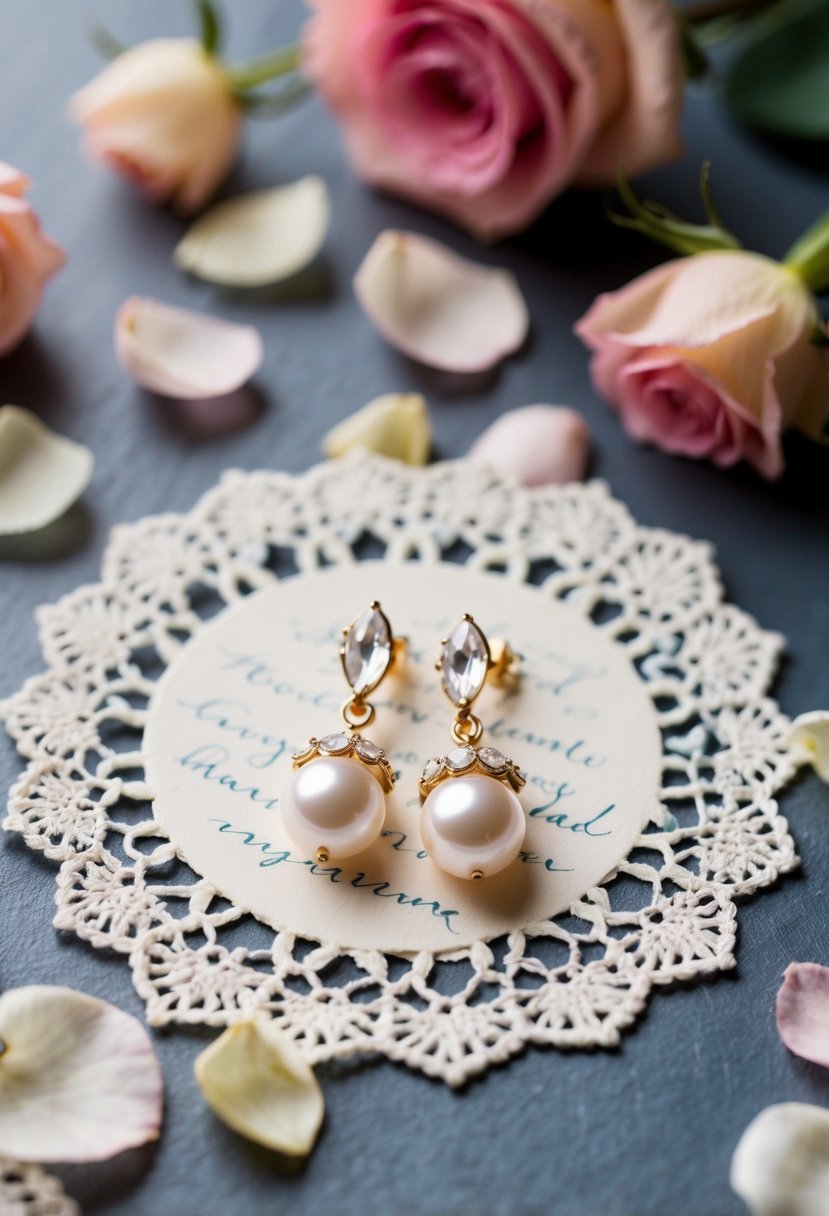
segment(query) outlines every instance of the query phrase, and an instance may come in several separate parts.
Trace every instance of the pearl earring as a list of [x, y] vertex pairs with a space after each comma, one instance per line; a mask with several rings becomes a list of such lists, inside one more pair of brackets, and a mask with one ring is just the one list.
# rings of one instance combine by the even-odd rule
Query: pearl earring
[[477, 880], [501, 871], [517, 857], [525, 837], [526, 819], [516, 793], [526, 784], [518, 766], [494, 747], [476, 747], [483, 733], [483, 724], [470, 710], [489, 677], [502, 682], [515, 678], [514, 668], [518, 658], [504, 641], [494, 639], [491, 647], [472, 617], [466, 614], [448, 638], [442, 640], [442, 653], [437, 665], [443, 689], [457, 711], [450, 731], [457, 746], [445, 756], [429, 760], [420, 779], [421, 816], [420, 833], [426, 851], [440, 868], [458, 877]]
[[375, 719], [375, 707], [366, 700], [395, 665], [405, 645], [405, 639], [393, 637], [390, 622], [376, 601], [344, 630], [340, 655], [343, 672], [352, 692], [341, 708], [342, 718], [350, 733], [337, 733], [309, 741], [308, 749], [293, 756], [294, 773], [283, 797], [281, 811], [285, 828], [294, 844], [321, 863], [350, 857], [368, 848], [379, 835], [385, 819], [385, 796], [393, 787], [395, 777], [382, 749], [359, 733]]

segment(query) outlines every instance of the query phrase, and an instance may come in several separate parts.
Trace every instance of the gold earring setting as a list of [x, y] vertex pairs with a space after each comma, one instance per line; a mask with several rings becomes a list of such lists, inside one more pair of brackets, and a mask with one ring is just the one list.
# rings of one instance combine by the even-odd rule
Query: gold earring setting
[[344, 630], [340, 654], [343, 671], [352, 691], [340, 710], [348, 730], [310, 739], [308, 749], [293, 756], [294, 773], [280, 803], [284, 826], [294, 844], [319, 863], [352, 856], [365, 850], [377, 839], [385, 820], [385, 796], [394, 787], [394, 774], [381, 747], [359, 733], [376, 717], [374, 707], [366, 700], [395, 665], [405, 640], [393, 637], [391, 627], [379, 603], [375, 602]]
[[444, 692], [455, 707], [456, 714], [451, 733], [456, 746], [445, 755], [428, 761], [419, 782], [421, 805], [420, 833], [425, 848], [438, 867], [458, 877], [477, 880], [501, 871], [518, 856], [525, 837], [526, 819], [517, 794], [526, 782], [517, 765], [493, 746], [476, 746], [483, 735], [483, 724], [472, 712], [471, 707], [484, 688], [488, 677], [505, 678], [511, 674], [517, 657], [504, 642], [490, 644], [471, 616], [466, 615], [443, 643], [438, 667]]

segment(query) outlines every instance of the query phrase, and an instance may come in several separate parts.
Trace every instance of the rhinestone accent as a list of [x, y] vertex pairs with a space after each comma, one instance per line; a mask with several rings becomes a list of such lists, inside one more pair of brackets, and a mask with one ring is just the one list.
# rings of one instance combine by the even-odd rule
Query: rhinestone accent
[[426, 783], [430, 782], [434, 778], [441, 772], [444, 766], [444, 761], [440, 758], [433, 758], [428, 761], [422, 773], [421, 780]]
[[384, 757], [384, 751], [376, 744], [367, 739], [359, 738], [354, 741], [354, 748], [358, 755], [364, 760], [370, 763], [375, 763]]
[[461, 771], [467, 768], [474, 763], [475, 757], [475, 752], [470, 748], [463, 747], [454, 749], [446, 756], [446, 765], [454, 771]]
[[357, 618], [349, 628], [345, 638], [343, 652], [343, 666], [347, 680], [357, 695], [363, 695], [375, 688], [387, 671], [392, 658], [392, 640], [388, 621], [380, 609], [371, 606]]
[[351, 746], [352, 741], [349, 737], [343, 734], [331, 734], [320, 740], [318, 745], [318, 749], [325, 754], [339, 754], [348, 750]]
[[502, 772], [507, 768], [508, 762], [504, 754], [494, 747], [485, 746], [478, 749], [478, 756], [482, 763], [489, 769], [496, 772]]
[[473, 621], [465, 619], [458, 624], [445, 643], [441, 658], [441, 669], [443, 686], [449, 698], [456, 706], [471, 703], [481, 691], [486, 678], [489, 659], [488, 649], [483, 635]]

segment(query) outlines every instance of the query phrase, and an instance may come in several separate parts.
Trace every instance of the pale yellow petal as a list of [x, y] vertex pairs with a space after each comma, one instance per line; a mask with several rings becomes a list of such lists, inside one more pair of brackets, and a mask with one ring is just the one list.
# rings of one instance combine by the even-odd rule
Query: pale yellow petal
[[260, 1014], [250, 1020], [241, 1021], [231, 1026], [196, 1058], [195, 1075], [205, 1101], [223, 1122], [248, 1139], [290, 1156], [306, 1156], [313, 1148], [323, 1119], [324, 1105], [322, 1093], [312, 1070], [293, 1041], [281, 1031], [268, 1016]]
[[90, 449], [55, 433], [30, 411], [11, 405], [0, 407], [0, 535], [22, 534], [44, 527], [62, 515], [83, 493], [91, 477], [94, 460]]
[[829, 1209], [829, 1111], [811, 1105], [791, 1102], [772, 1106], [761, 1112], [746, 1129], [733, 1156], [731, 1170], [731, 1186], [745, 1202], [753, 1216], [825, 1216]]
[[804, 756], [813, 767], [822, 780], [829, 783], [829, 711], [810, 711], [799, 716], [794, 720], [788, 739], [789, 745]]
[[8, 990], [0, 998], [0, 1153], [19, 1160], [82, 1162], [102, 1160], [129, 1148], [154, 1140], [158, 1135], [162, 1110], [162, 1076], [149, 1036], [137, 1019], [103, 1001], [66, 988], [36, 985]]
[[411, 465], [424, 465], [428, 460], [431, 443], [431, 433], [427, 403], [420, 394], [390, 393], [377, 398], [332, 428], [323, 439], [323, 452], [330, 458], [340, 457], [353, 450], [364, 450], [396, 459]]
[[287, 186], [247, 193], [217, 204], [194, 222], [174, 251], [174, 259], [179, 266], [200, 278], [222, 285], [240, 287], [256, 287], [274, 283], [298, 273], [316, 257], [324, 242], [330, 222], [330, 200], [325, 182], [317, 176], [309, 176]]

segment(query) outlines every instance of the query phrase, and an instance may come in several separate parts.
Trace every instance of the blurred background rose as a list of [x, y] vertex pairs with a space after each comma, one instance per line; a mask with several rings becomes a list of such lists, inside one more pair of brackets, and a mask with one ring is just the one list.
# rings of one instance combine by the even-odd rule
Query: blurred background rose
[[594, 353], [590, 369], [595, 386], [619, 412], [626, 430], [636, 440], [652, 443], [670, 453], [709, 459], [724, 468], [744, 459], [769, 479], [783, 473], [782, 432], [792, 425], [817, 438], [829, 416], [829, 378], [825, 354], [814, 341], [824, 327], [809, 287], [792, 269], [763, 256], [741, 250], [719, 250], [672, 261], [640, 277], [618, 291], [600, 296], [575, 329]]
[[65, 256], [59, 245], [42, 233], [38, 217], [24, 197], [30, 183], [25, 175], [10, 165], [0, 162], [0, 355], [5, 354], [19, 344], [30, 328], [41, 301], [44, 283], [64, 264]]
[[185, 215], [198, 209], [210, 198], [224, 178], [236, 154], [242, 127], [242, 111], [223, 66], [195, 39], [153, 39], [118, 55], [98, 76], [71, 98], [70, 115], [84, 129], [86, 151], [136, 182], [153, 202], [170, 202]]
[[665, 0], [394, 0], [308, 0], [315, 11], [305, 34], [306, 69], [341, 121], [353, 161], [365, 180], [446, 214], [481, 238], [494, 239], [522, 229], [568, 184], [610, 184], [623, 164], [629, 176], [678, 156], [680, 149], [678, 130], [684, 78], [677, 17]]

